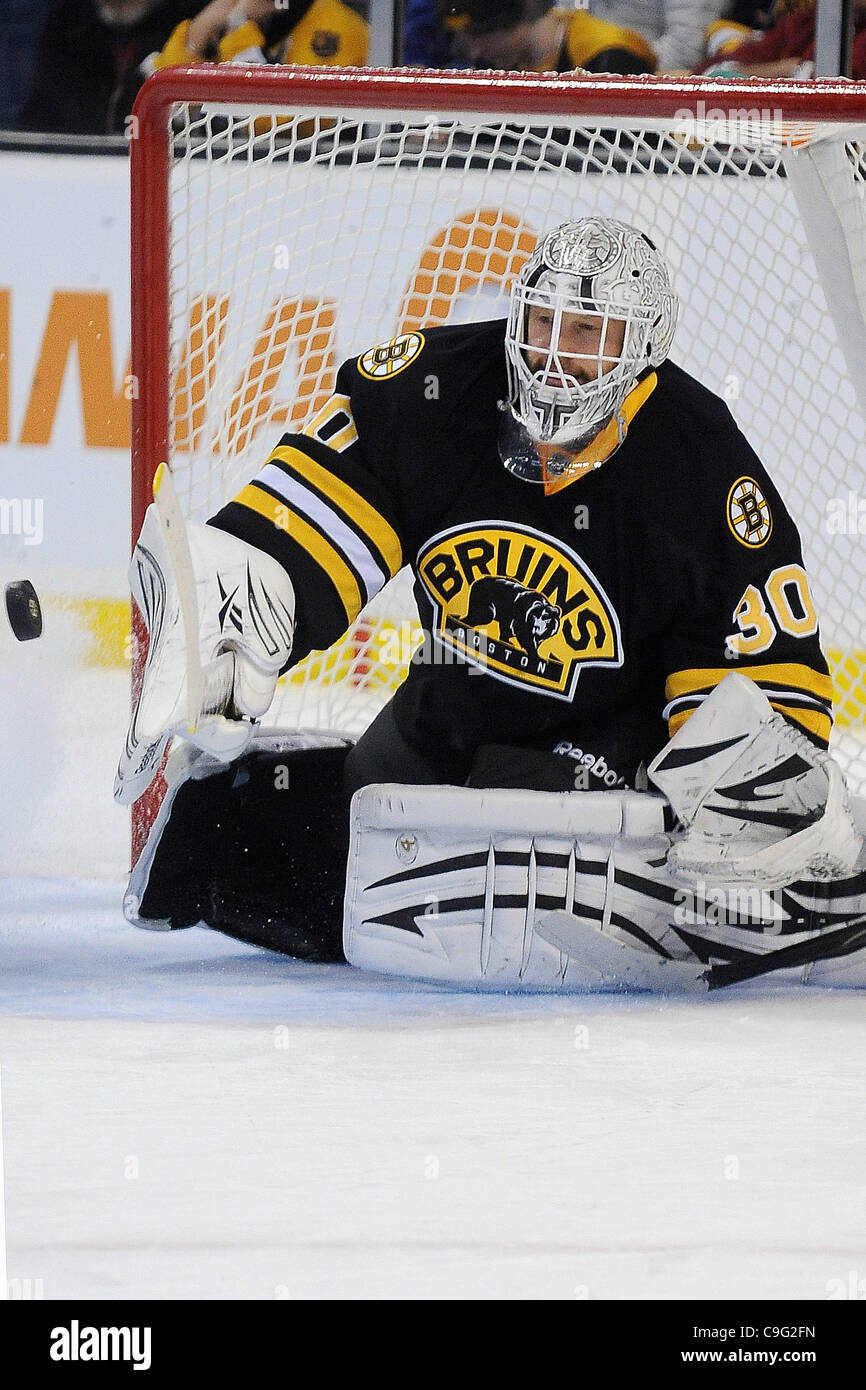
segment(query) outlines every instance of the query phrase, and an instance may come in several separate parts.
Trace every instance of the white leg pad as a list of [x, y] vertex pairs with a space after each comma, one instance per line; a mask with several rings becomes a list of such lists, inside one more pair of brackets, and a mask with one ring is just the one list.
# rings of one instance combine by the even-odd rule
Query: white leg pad
[[[850, 879], [829, 885], [803, 883], [773, 892], [748, 883], [721, 888], [672, 874], [665, 862], [672, 838], [664, 829], [665, 802], [656, 796], [631, 792], [566, 794], [379, 784], [365, 788], [353, 798], [344, 918], [344, 949], [349, 962], [360, 969], [474, 990], [570, 992], [645, 990], [667, 992], [737, 983], [730, 972], [740, 969], [793, 984], [866, 988], [866, 853]], [[811, 942], [822, 950], [827, 942], [828, 958], [811, 959]]]
[[[608, 871], [613, 845], [624, 835], [636, 853], [647, 859], [662, 860], [670, 844], [664, 832], [664, 800], [635, 792], [565, 794], [420, 786], [380, 785], [365, 787], [353, 798], [344, 921], [344, 949], [349, 962], [362, 969], [476, 989], [569, 992], [598, 988], [599, 976], [539, 936], [536, 923], [553, 910], [585, 910], [594, 926], [604, 921]], [[644, 909], [657, 918], [660, 906], [649, 898]]]

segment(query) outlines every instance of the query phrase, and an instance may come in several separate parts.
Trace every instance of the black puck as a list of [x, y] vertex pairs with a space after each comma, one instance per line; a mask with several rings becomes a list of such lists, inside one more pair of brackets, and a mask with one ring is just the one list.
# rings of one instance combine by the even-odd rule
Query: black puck
[[14, 636], [20, 641], [29, 641], [40, 637], [43, 629], [42, 611], [38, 596], [32, 583], [28, 580], [20, 580], [7, 585], [5, 591], [5, 604], [9, 623]]

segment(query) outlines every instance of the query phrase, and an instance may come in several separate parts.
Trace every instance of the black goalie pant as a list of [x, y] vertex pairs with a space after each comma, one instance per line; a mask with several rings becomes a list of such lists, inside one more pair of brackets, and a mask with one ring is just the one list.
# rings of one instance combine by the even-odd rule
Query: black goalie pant
[[535, 750], [487, 745], [471, 760], [424, 757], [402, 737], [389, 704], [354, 747], [320, 747], [274, 751], [265, 745], [204, 780], [188, 780], [177, 790], [170, 815], [155, 852], [138, 914], [140, 919], [183, 928], [199, 922], [243, 940], [302, 959], [317, 961], [342, 961], [342, 925], [349, 805], [354, 791], [373, 782], [519, 787], [560, 792], [574, 790], [572, 763]]
[[302, 959], [314, 961], [342, 961], [342, 920], [351, 793], [372, 781], [437, 784], [466, 779], [454, 765], [423, 758], [403, 740], [388, 706], [353, 748], [329, 747], [274, 751], [264, 746], [202, 781], [188, 780], [179, 788], [153, 860], [138, 916], [145, 921], [166, 922], [176, 929], [200, 922], [237, 938]]

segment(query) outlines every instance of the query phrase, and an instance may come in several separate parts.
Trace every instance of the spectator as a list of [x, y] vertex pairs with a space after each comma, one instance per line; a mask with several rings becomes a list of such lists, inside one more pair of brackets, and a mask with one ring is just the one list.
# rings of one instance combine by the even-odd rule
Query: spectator
[[363, 65], [366, 60], [369, 40], [368, 26], [354, 7], [340, 0], [290, 0], [288, 7], [265, 0], [213, 0], [204, 9], [175, 28], [154, 63], [156, 68], [205, 60], [250, 63], [265, 62], [336, 66]]
[[145, 73], [142, 64], [162, 47], [174, 27], [199, 9], [196, 0], [55, 0], [44, 22], [38, 42], [36, 58], [28, 95], [17, 122], [25, 130], [88, 134], [121, 132]]
[[445, 30], [441, 23], [436, 0], [406, 0], [404, 35], [404, 63], [408, 66], [447, 68], [456, 65], [456, 59], [453, 53], [453, 34]]
[[728, 19], [748, 30], [761, 30], [770, 27], [772, 20], [772, 13], [775, 7], [774, 0], [762, 0], [758, 3], [753, 0], [736, 0], [723, 10], [723, 18]]
[[19, 113], [27, 94], [29, 81], [35, 57], [38, 35], [50, 0], [3, 0], [4, 16], [0, 24], [0, 130], [16, 126]]
[[642, 73], [653, 71], [656, 55], [644, 37], [635, 30], [618, 27], [583, 10], [567, 10], [551, 7], [548, 0], [439, 0], [444, 27], [457, 33], [456, 52], [464, 54], [469, 66], [536, 71], [568, 71], [579, 68], [595, 72]]
[[[714, 76], [752, 76], [772, 78], [810, 78], [814, 72], [815, 44], [815, 15], [812, 0], [788, 0], [774, 11], [775, 21], [766, 32], [734, 49], [720, 64], [716, 62], [705, 63], [700, 70]], [[866, 0], [855, 0], [854, 9], [855, 30], [852, 54], [852, 76], [857, 80], [866, 80]]]
[[736, 21], [732, 18], [722, 18], [711, 24], [707, 31], [707, 38], [703, 60], [704, 66], [711, 61], [718, 66], [721, 73], [725, 57], [747, 42], [759, 38], [762, 32], [762, 27], [753, 27]]
[[718, 18], [722, 9], [721, 0], [591, 0], [591, 9], [594, 16], [625, 29], [638, 30], [651, 44], [654, 55], [653, 71], [692, 70], [703, 58], [707, 27]]

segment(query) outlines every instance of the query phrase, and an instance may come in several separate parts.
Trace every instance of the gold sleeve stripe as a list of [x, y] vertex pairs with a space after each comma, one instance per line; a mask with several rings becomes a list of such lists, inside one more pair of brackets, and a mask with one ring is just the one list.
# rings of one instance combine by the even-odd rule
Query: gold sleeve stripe
[[256, 486], [286, 504], [291, 512], [301, 517], [332, 545], [342, 557], [357, 579], [365, 602], [373, 598], [390, 577], [386, 562], [360, 529], [316, 489], [299, 479], [297, 473], [278, 462], [266, 463], [253, 480]]
[[829, 716], [818, 711], [789, 706], [776, 701], [771, 701], [772, 707], [793, 721], [798, 723], [808, 731], [825, 742], [829, 743], [832, 727], [832, 722]]
[[402, 568], [403, 559], [400, 538], [384, 517], [344, 481], [334, 476], [308, 456], [292, 446], [280, 445], [273, 452], [269, 461], [277, 460], [287, 465], [302, 481], [310, 484], [337, 506], [374, 545], [387, 565], [391, 578]]
[[[826, 743], [829, 742], [832, 725], [830, 717], [816, 710], [809, 710], [788, 706], [772, 701], [771, 706]], [[698, 705], [680, 710], [670, 716], [668, 723], [670, 738], [674, 735], [694, 712]]]
[[253, 510], [270, 521], [280, 530], [286, 533], [312, 557], [333, 583], [346, 611], [347, 623], [353, 622], [363, 607], [361, 593], [357, 580], [341, 555], [323, 536], [283, 501], [272, 496], [251, 483], [236, 496], [234, 501]]
[[668, 727], [669, 737], [672, 737], [687, 720], [694, 711], [694, 708], [690, 709], [683, 709], [670, 716], [668, 723]]
[[833, 702], [833, 688], [831, 678], [804, 665], [795, 663], [779, 663], [762, 666], [742, 666], [735, 664], [722, 669], [710, 668], [686, 670], [673, 673], [666, 681], [665, 692], [668, 700], [713, 688], [733, 670], [745, 675], [756, 682], [767, 682], [807, 692], [815, 697], [828, 703]]

